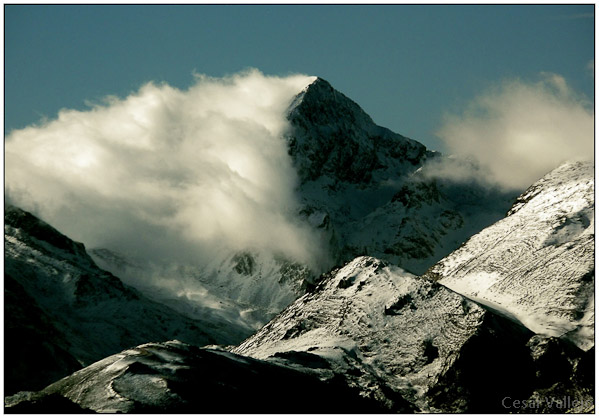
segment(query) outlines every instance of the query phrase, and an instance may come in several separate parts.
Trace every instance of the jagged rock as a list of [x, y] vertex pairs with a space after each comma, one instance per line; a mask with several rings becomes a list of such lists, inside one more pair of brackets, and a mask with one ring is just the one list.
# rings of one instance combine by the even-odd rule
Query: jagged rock
[[422, 144], [374, 124], [373, 120], [357, 104], [335, 89], [326, 81], [318, 78], [296, 97], [290, 106], [288, 118], [294, 128], [288, 138], [289, 152], [297, 167], [301, 182], [313, 181], [323, 176], [328, 176], [338, 181], [356, 184], [366, 184], [373, 180], [374, 171], [396, 169], [396, 177], [416, 169], [430, 153]]
[[290, 132], [288, 136], [289, 152], [300, 177], [299, 195], [304, 205], [303, 214], [323, 214], [327, 223], [314, 225], [321, 228], [326, 225], [326, 233], [322, 236], [327, 239], [335, 264], [342, 264], [360, 255], [368, 254], [397, 264], [410, 271], [420, 274], [437, 261], [448, 254], [473, 234], [501, 218], [509, 208], [517, 193], [504, 192], [471, 182], [457, 182], [430, 177], [425, 164], [430, 161], [445, 161], [446, 157], [426, 149], [422, 144], [379, 126], [354, 102], [336, 90], [325, 80], [318, 78], [296, 97], [289, 109]]

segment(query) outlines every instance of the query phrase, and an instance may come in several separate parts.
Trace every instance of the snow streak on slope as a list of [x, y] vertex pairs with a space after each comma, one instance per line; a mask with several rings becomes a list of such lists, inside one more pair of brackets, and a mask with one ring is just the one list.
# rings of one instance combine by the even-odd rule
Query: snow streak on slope
[[506, 218], [475, 235], [460, 248], [431, 268], [427, 275], [455, 291], [494, 309], [516, 318], [535, 333], [567, 338], [586, 350], [594, 346], [594, 167], [592, 163], [566, 163], [534, 184], [520, 196]]

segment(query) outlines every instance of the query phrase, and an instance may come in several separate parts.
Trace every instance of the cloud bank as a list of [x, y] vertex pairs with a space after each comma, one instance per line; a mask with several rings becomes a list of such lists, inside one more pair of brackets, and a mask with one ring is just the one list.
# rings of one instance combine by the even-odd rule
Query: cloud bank
[[428, 168], [431, 173], [460, 181], [472, 177], [479, 181], [509, 189], [524, 189], [563, 162], [569, 160], [592, 160], [594, 156], [594, 111], [590, 103], [578, 95], [569, 87], [564, 78], [556, 74], [542, 73], [540, 81], [531, 84], [518, 80], [505, 82], [475, 99], [461, 115], [447, 115], [438, 134], [451, 153], [469, 160], [478, 168], [473, 172], [466, 166], [462, 166], [454, 161], [447, 165], [435, 163]]
[[292, 259], [309, 264], [314, 262], [318, 244], [309, 229], [297, 220], [298, 204], [294, 192], [296, 177], [283, 136], [288, 124], [284, 112], [294, 96], [316, 78], [306, 76], [268, 77], [255, 70], [220, 79], [197, 75], [194, 85], [184, 91], [166, 85], [146, 84], [137, 92], [123, 99], [112, 97], [86, 111], [62, 110], [57, 119], [13, 132], [5, 140], [6, 197], [8, 202], [32, 211], [70, 237], [85, 243], [88, 248], [107, 247], [135, 257], [196, 262], [209, 259], [223, 249], [236, 251], [248, 248], [281, 253]]

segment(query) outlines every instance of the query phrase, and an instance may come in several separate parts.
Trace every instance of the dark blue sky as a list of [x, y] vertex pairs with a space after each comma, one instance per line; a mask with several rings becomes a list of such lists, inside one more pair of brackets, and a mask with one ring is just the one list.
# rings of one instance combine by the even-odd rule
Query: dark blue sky
[[219, 77], [252, 67], [270, 75], [283, 75], [297, 72], [324, 77], [336, 88], [360, 104], [378, 124], [418, 140], [435, 149], [443, 149], [434, 134], [444, 112], [458, 112], [476, 95], [508, 77], [534, 81], [541, 71], [561, 74], [574, 89], [593, 99], [594, 77], [589, 67], [594, 58], [594, 4], [574, 6], [540, 5], [459, 6], [455, 5], [346, 5], [272, 5], [83, 6], [5, 6], [5, 133], [35, 123], [43, 117], [54, 118], [60, 108], [85, 109], [87, 100], [98, 101], [105, 95], [125, 96], [149, 81], [163, 81], [180, 88], [189, 87], [195, 72]]

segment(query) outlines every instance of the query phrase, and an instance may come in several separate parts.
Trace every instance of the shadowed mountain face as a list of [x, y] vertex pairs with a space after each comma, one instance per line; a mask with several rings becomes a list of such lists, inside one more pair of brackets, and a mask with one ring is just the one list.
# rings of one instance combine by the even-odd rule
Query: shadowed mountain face
[[328, 240], [331, 255], [337, 264], [344, 263], [360, 255], [370, 255], [389, 261], [419, 275], [435, 262], [455, 249], [470, 236], [503, 217], [519, 192], [503, 192], [471, 182], [456, 182], [427, 176], [426, 164], [430, 161], [439, 163], [448, 159], [437, 152], [427, 150], [422, 144], [377, 125], [357, 104], [336, 90], [326, 81], [319, 78], [296, 97], [289, 108], [288, 115], [292, 128], [287, 138], [289, 152], [300, 178], [299, 194], [304, 205], [303, 214]]
[[5, 384], [7, 394], [22, 390], [37, 390], [83, 366], [123, 349], [143, 342], [166, 340], [175, 336], [183, 341], [201, 345], [217, 342], [227, 344], [238, 342], [249, 334], [247, 330], [212, 322], [194, 321], [162, 305], [148, 299], [137, 291], [125, 285], [116, 277], [98, 267], [87, 254], [83, 245], [73, 241], [31, 214], [15, 207], [7, 206], [5, 218], [5, 351], [10, 358]]
[[283, 413], [291, 411], [298, 413], [345, 413], [390, 412], [381, 405], [360, 396], [357, 391], [346, 386], [341, 381], [322, 382], [315, 374], [284, 366], [232, 354], [221, 350], [197, 348], [178, 341], [140, 345], [109, 357], [49, 386], [36, 394], [22, 393], [7, 399], [7, 412], [67, 412], [76, 410], [112, 413]]

